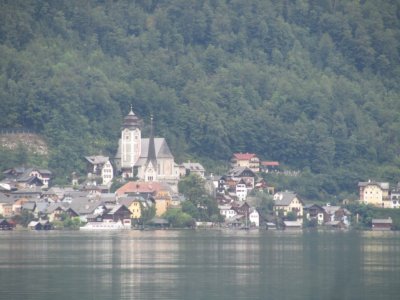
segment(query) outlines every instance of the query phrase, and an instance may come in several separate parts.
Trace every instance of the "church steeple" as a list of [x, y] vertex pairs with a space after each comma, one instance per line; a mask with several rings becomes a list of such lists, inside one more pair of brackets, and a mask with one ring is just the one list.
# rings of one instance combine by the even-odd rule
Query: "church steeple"
[[133, 108], [131, 104], [130, 109], [130, 111], [126, 117], [124, 118], [123, 127], [123, 128], [134, 129], [138, 128], [141, 129], [143, 121], [137, 116], [135, 114], [133, 111]]
[[151, 115], [151, 124], [149, 141], [148, 154], [147, 161], [147, 165], [151, 162], [155, 170], [157, 170], [157, 161], [155, 147], [153, 121], [153, 115]]

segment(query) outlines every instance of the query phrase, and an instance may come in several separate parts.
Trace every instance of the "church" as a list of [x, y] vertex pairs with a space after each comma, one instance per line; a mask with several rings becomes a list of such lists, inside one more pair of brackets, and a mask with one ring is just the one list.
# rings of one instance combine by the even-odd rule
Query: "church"
[[149, 138], [142, 138], [141, 132], [143, 125], [143, 121], [133, 112], [132, 107], [129, 113], [124, 119], [121, 131], [121, 134], [118, 145], [118, 150], [115, 159], [116, 168], [124, 178], [131, 178], [136, 177], [142, 181], [155, 181], [166, 182], [172, 185], [176, 185], [179, 179], [179, 168], [176, 164], [173, 156], [169, 148], [165, 138], [154, 137], [153, 118], [151, 118], [151, 130]]

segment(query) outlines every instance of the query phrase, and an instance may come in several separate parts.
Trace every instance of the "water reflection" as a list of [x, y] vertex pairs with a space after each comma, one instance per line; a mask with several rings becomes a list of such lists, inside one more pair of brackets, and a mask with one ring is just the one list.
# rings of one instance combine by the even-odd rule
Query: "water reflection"
[[396, 299], [400, 272], [400, 241], [398, 232], [333, 232], [303, 231], [292, 232], [270, 231], [158, 231], [151, 232], [131, 231], [118, 233], [51, 232], [45, 233], [19, 232], [0, 233], [0, 286], [3, 295], [7, 295], [9, 299], [144, 299], [292, 299]]

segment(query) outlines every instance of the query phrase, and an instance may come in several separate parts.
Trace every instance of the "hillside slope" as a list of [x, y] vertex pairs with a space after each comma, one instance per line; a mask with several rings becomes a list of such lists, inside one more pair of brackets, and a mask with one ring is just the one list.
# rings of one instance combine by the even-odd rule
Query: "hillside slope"
[[208, 166], [223, 165], [234, 152], [245, 151], [254, 152], [264, 159], [278, 160], [289, 166], [318, 176], [317, 189], [332, 195], [344, 190], [351, 191], [359, 180], [372, 179], [395, 181], [399, 179], [400, 119], [399, 83], [400, 71], [399, 1], [349, 1], [207, 0], [143, 0], [131, 2], [121, 1], [69, 1], [17, 0], [1, 2], [0, 9], [0, 127], [26, 127], [45, 135], [50, 147], [49, 167], [61, 178], [73, 171], [83, 171], [83, 155], [99, 153], [114, 155], [122, 119], [132, 103], [136, 112], [145, 119], [154, 114], [157, 134], [166, 137], [177, 159], [198, 158]]

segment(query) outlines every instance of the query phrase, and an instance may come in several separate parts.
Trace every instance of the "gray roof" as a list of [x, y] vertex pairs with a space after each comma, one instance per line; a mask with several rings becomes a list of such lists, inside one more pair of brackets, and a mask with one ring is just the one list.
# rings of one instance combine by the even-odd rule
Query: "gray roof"
[[50, 204], [47, 208], [47, 213], [51, 213], [58, 209], [59, 208], [60, 208], [64, 211], [68, 208], [68, 204], [66, 203], [58, 202], [60, 203], [54, 203]]
[[28, 210], [33, 211], [35, 209], [36, 205], [36, 203], [34, 202], [27, 202], [23, 204], [22, 205], [22, 209], [24, 210]]
[[201, 172], [206, 170], [204, 168], [200, 163], [194, 162], [196, 163], [189, 162], [187, 163], [182, 163], [182, 166], [186, 169], [188, 169], [192, 171], [197, 171]]
[[114, 214], [120, 209], [123, 207], [126, 207], [124, 208], [129, 209], [123, 204], [118, 204], [114, 206], [107, 214], [113, 215]]
[[360, 187], [364, 187], [370, 185], [376, 185], [380, 187], [380, 188], [386, 190], [384, 189], [388, 190], [389, 188], [389, 183], [387, 182], [379, 182], [373, 181], [369, 181], [367, 182], [359, 182], [358, 185]]
[[[281, 200], [275, 200], [275, 205], [282, 206], [286, 206], [290, 204], [297, 195], [295, 193], [289, 192], [281, 192], [282, 198]], [[300, 198], [299, 201], [301, 201]]]
[[91, 201], [90, 199], [86, 198], [76, 198], [71, 202], [69, 207], [79, 214], [82, 215], [92, 214], [96, 208], [100, 206], [104, 206], [104, 203], [101, 201]]
[[97, 156], [86, 156], [85, 158], [89, 163], [94, 164], [104, 164], [108, 162], [109, 161], [109, 157], [99, 155]]
[[16, 200], [13, 198], [9, 197], [5, 194], [4, 193], [0, 193], [0, 203], [12, 203]]
[[[172, 158], [173, 160], [173, 156], [171, 152], [165, 139], [166, 138], [154, 138], [155, 151], [156, 155], [156, 159], [165, 158]], [[138, 160], [136, 164], [137, 165], [139, 166], [144, 165], [147, 163], [149, 150], [149, 138], [142, 138], [141, 143], [141, 155]]]
[[372, 219], [372, 223], [387, 224], [392, 224], [392, 219], [390, 218], [386, 218], [388, 219]]
[[231, 176], [235, 176], [236, 177], [241, 176], [244, 171], [249, 172], [251, 172], [252, 176], [255, 177], [255, 174], [250, 168], [246, 167], [242, 167], [238, 166], [233, 168], [229, 171], [229, 175]]
[[44, 212], [46, 211], [48, 206], [49, 206], [49, 203], [47, 202], [38, 202], [37, 201], [35, 210], [38, 212]]
[[285, 227], [302, 227], [302, 223], [299, 221], [284, 221]]

